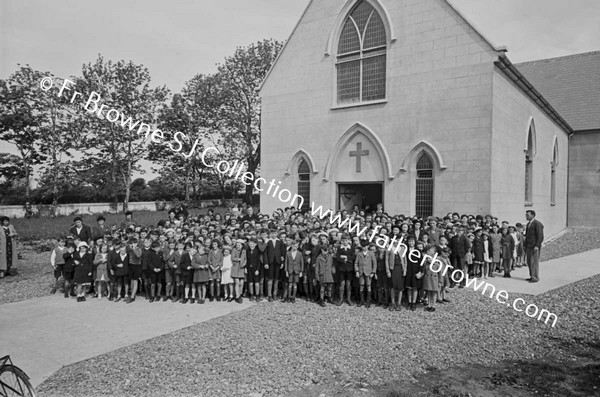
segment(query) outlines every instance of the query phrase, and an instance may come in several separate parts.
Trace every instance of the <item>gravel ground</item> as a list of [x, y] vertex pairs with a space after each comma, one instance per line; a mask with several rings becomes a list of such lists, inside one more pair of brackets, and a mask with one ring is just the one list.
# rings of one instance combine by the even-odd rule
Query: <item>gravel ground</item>
[[54, 280], [52, 268], [50, 265], [50, 252], [37, 252], [32, 245], [27, 244], [25, 245], [19, 245], [18, 249], [22, 257], [18, 262], [16, 268], [18, 273], [14, 276], [8, 276], [0, 280], [0, 304], [19, 301], [47, 295], [49, 294]]
[[556, 238], [549, 241], [542, 247], [540, 260], [544, 261], [574, 254], [594, 249], [600, 248], [600, 228], [569, 228], [565, 233]]
[[559, 319], [555, 328], [530, 318], [471, 290], [452, 290], [450, 304], [439, 305], [435, 313], [424, 312], [421, 308], [414, 312], [405, 310], [393, 313], [377, 308], [367, 309], [345, 306], [324, 308], [302, 301], [295, 304], [264, 303], [247, 310], [174, 332], [66, 367], [45, 381], [39, 388], [41, 396], [120, 395], [257, 395], [349, 395], [362, 390], [374, 392], [390, 384], [414, 382], [415, 378], [431, 370], [462, 365], [489, 365], [504, 360], [535, 360], [550, 356], [557, 360], [574, 360], [573, 349], [566, 347], [565, 342], [582, 344], [600, 340], [600, 292], [598, 286], [600, 275], [535, 297], [522, 296], [529, 303], [534, 303], [557, 314]]

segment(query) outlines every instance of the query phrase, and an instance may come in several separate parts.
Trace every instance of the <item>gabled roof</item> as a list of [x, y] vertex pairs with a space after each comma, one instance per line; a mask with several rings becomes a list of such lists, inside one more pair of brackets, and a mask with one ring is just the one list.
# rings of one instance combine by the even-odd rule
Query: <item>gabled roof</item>
[[[506, 52], [506, 46], [496, 46], [474, 25], [472, 21], [467, 18], [461, 11], [448, 0], [442, 0], [444, 4], [448, 5], [460, 18], [478, 34], [483, 41], [485, 43], [493, 50], [499, 52]], [[297, 29], [300, 23], [311, 6], [314, 0], [309, 0], [307, 5], [302, 14], [296, 23], [292, 31], [271, 66], [257, 90], [260, 92], [278, 61], [280, 57], [285, 50], [287, 45]], [[347, 0], [347, 3], [354, 3], [358, 0]]]
[[515, 66], [551, 104], [569, 124], [575, 132], [585, 130], [600, 129], [600, 51], [590, 52], [561, 57], [539, 60], [517, 64]]

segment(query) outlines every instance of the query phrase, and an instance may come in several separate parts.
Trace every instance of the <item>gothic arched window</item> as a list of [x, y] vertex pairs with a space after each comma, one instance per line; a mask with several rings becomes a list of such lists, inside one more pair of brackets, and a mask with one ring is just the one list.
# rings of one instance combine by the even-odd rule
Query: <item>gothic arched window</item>
[[428, 217], [433, 215], [434, 179], [434, 165], [431, 157], [428, 153], [423, 152], [417, 161], [416, 170], [416, 197], [415, 201], [416, 205], [416, 215], [420, 217]]
[[551, 205], [555, 205], [556, 201], [556, 170], [558, 163], [558, 147], [557, 142], [555, 142], [553, 150], [553, 158], [551, 164], [551, 192], [550, 197]]
[[[303, 197], [304, 201], [303, 202], [302, 208], [298, 208], [301, 210], [308, 210], [310, 207], [310, 169], [306, 161], [302, 159], [299, 164], [298, 169], [298, 195]], [[299, 199], [297, 204], [297, 205], [301, 204]]]
[[532, 120], [528, 131], [527, 148], [525, 152], [525, 203], [532, 203], [533, 183], [533, 162], [535, 138], [535, 126]]
[[352, 9], [347, 17], [342, 29], [339, 40], [336, 63], [337, 71], [337, 104], [348, 104], [385, 99], [386, 73], [386, 61], [387, 41], [385, 27], [381, 17], [368, 1], [360, 0]]

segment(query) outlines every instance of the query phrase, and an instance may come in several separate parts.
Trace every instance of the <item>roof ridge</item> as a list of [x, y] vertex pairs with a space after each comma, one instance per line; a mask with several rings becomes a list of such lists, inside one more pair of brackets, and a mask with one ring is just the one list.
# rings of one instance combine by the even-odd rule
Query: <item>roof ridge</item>
[[597, 51], [592, 51], [588, 52], [572, 54], [564, 56], [549, 58], [535, 60], [518, 63], [514, 65], [517, 66], [532, 64], [545, 62], [549, 62], [565, 60], [594, 55], [600, 55], [600, 50], [595, 50]]

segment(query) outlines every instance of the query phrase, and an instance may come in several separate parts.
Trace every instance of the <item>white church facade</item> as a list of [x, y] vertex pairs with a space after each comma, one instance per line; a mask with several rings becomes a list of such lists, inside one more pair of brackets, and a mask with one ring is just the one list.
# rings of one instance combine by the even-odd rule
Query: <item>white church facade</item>
[[[336, 210], [358, 206], [363, 208], [382, 203], [386, 213], [441, 217], [449, 212], [473, 214], [492, 214], [512, 223], [523, 220], [526, 209], [535, 209], [549, 236], [563, 229], [567, 222], [567, 172], [570, 126], [506, 57], [506, 49], [493, 46], [446, 0], [312, 0], [309, 4], [261, 87], [262, 109], [261, 178], [280, 180], [282, 187], [305, 197], [305, 208], [312, 203]], [[261, 194], [261, 212], [269, 213], [283, 205], [275, 197]]]

